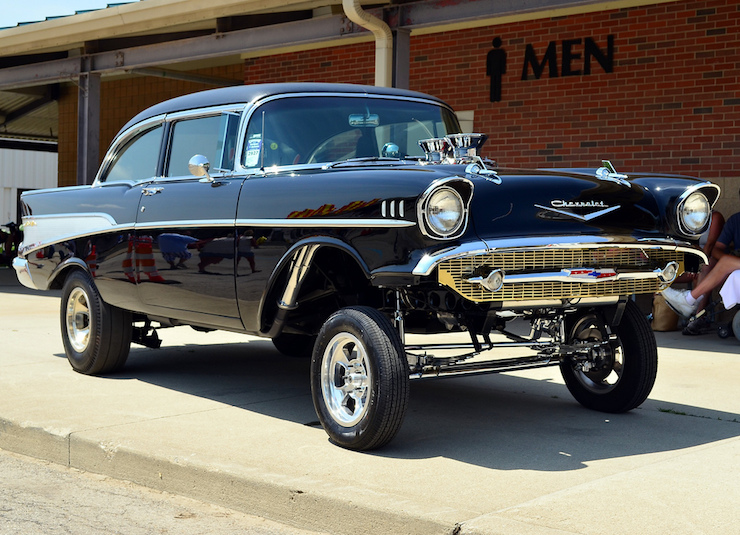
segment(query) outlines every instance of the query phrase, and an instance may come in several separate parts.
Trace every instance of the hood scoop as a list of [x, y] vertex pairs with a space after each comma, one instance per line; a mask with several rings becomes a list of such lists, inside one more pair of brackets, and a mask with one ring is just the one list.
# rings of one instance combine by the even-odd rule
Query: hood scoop
[[421, 140], [418, 143], [426, 155], [427, 162], [444, 163], [471, 163], [480, 159], [479, 152], [489, 137], [485, 134], [475, 133], [463, 133], [461, 134], [451, 134], [442, 138], [433, 138]]
[[[500, 184], [501, 180], [496, 171], [488, 168], [478, 153], [488, 138], [487, 134], [471, 133], [463, 133], [459, 134], [451, 134], [443, 138], [430, 138], [417, 142], [426, 154], [426, 163], [457, 164], [467, 164], [466, 173], [478, 175], [489, 181]], [[495, 162], [488, 161], [495, 166]]]

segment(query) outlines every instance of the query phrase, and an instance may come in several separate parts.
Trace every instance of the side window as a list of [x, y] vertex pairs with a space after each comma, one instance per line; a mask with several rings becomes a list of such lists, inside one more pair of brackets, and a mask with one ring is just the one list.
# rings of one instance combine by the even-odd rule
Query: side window
[[[304, 129], [314, 124], [313, 109], [309, 106], [304, 106], [303, 112], [309, 116], [296, 114], [292, 108], [283, 106], [281, 102], [273, 102], [265, 105], [253, 115], [248, 128], [242, 156], [242, 164], [246, 167], [252, 168], [290, 165], [300, 163], [302, 157], [298, 150], [294, 148], [296, 142], [307, 136], [312, 144], [317, 133], [313, 131], [306, 133]], [[320, 114], [316, 111], [316, 115], [320, 118]]]
[[221, 131], [217, 148], [217, 159], [214, 163], [215, 169], [226, 171], [230, 171], [234, 169], [236, 143], [237, 141], [237, 131], [239, 124], [240, 115], [235, 113], [226, 113], [221, 115]]
[[116, 154], [113, 162], [106, 173], [103, 182], [134, 181], [151, 178], [156, 175], [163, 129], [161, 125], [158, 126], [135, 137], [126, 143]]
[[205, 155], [210, 163], [211, 173], [217, 173], [233, 170], [234, 156], [239, 118], [239, 114], [225, 113], [220, 115], [183, 120], [175, 122], [172, 127], [172, 139], [167, 176], [189, 176], [188, 162], [195, 154]]

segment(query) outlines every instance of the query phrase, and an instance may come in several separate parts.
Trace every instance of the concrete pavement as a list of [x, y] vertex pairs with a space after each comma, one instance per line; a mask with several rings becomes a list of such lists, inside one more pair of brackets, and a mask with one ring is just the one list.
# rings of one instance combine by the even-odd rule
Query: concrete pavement
[[159, 331], [164, 344], [157, 351], [134, 345], [125, 370], [109, 377], [89, 377], [74, 373], [65, 358], [59, 331], [59, 294], [34, 292], [18, 286], [10, 269], [0, 269], [0, 315], [3, 350], [0, 354], [0, 448], [211, 502], [300, 527], [335, 534], [562, 534], [630, 534], [737, 533], [737, 505], [740, 501], [740, 341], [715, 336], [686, 337], [678, 333], [658, 333], [660, 363], [657, 382], [649, 399], [637, 410], [618, 416], [585, 410], [570, 397], [556, 367], [506, 374], [412, 383], [410, 404], [404, 425], [390, 446], [371, 454], [346, 451], [329, 443], [311, 406], [307, 361], [280, 356], [268, 340], [223, 332], [201, 333], [184, 327]]

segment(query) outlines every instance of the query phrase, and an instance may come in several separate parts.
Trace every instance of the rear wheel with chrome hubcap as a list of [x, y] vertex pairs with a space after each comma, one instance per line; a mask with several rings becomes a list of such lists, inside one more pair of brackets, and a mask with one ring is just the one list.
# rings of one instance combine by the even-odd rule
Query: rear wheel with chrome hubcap
[[61, 325], [62, 337], [66, 355], [74, 370], [84, 374], [93, 375], [114, 372], [123, 366], [128, 356], [132, 335], [132, 313], [115, 307], [104, 302], [100, 296], [91, 276], [82, 270], [76, 270], [69, 274], [63, 286], [61, 305]]

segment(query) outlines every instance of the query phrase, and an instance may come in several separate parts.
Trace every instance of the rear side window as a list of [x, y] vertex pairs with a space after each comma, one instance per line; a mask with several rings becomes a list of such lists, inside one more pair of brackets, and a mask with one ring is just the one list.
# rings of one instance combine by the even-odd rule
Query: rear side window
[[123, 147], [117, 152], [102, 181], [106, 182], [135, 181], [148, 179], [156, 175], [163, 130], [163, 126], [159, 125], [142, 133], [125, 143]]
[[211, 173], [227, 172], [233, 170], [239, 115], [234, 113], [225, 113], [218, 115], [177, 121], [172, 126], [172, 139], [167, 176], [191, 176], [188, 166], [189, 160], [196, 154], [205, 156], [209, 160]]

